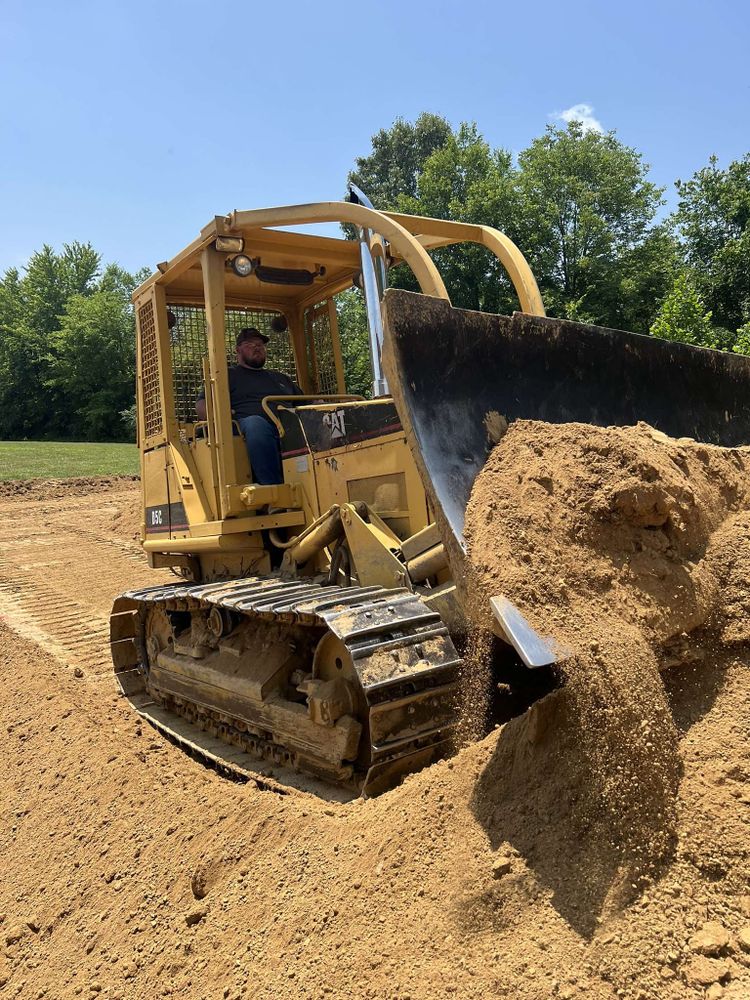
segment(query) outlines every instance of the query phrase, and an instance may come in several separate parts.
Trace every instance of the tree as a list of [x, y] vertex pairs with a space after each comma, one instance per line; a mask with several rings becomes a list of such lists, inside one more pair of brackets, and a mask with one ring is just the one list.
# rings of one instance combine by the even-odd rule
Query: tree
[[[47, 247], [29, 263], [33, 268], [31, 281], [27, 281], [28, 273], [22, 279], [16, 269], [11, 269], [3, 276], [0, 300], [0, 325], [2, 336], [0, 343], [0, 435], [4, 438], [22, 438], [35, 435], [49, 415], [48, 401], [45, 397], [43, 384], [47, 351], [47, 330], [52, 328], [53, 322], [46, 300], [47, 293], [57, 302], [57, 286], [55, 269], [49, 255], [52, 251]], [[32, 326], [32, 320], [37, 320], [39, 327]]]
[[639, 332], [648, 331], [654, 319], [660, 303], [673, 285], [682, 263], [672, 227], [665, 223], [653, 227], [640, 244], [622, 253], [616, 265], [607, 270], [599, 280], [599, 294], [608, 304], [606, 323], [612, 327]]
[[46, 385], [55, 390], [60, 401], [56, 424], [58, 430], [63, 436], [91, 440], [107, 440], [123, 435], [121, 412], [132, 401], [135, 381], [135, 346], [132, 320], [126, 299], [112, 291], [97, 291], [89, 296], [75, 294], [68, 299], [59, 326], [52, 339], [53, 353]]
[[[652, 323], [659, 303], [671, 288], [681, 262], [671, 226], [653, 224], [663, 191], [647, 180], [648, 169], [637, 152], [621, 144], [613, 133], [606, 135], [584, 130], [580, 122], [572, 121], [567, 128], [550, 128], [519, 156], [517, 170], [508, 151], [491, 148], [474, 124], [463, 124], [454, 131], [446, 120], [422, 114], [413, 125], [400, 120], [373, 137], [373, 154], [359, 159], [351, 177], [369, 193], [377, 208], [494, 226], [513, 239], [530, 262], [550, 313], [645, 332]], [[506, 312], [518, 307], [504, 270], [492, 254], [475, 244], [437, 249], [431, 252], [454, 304], [471, 309]], [[402, 267], [390, 272], [391, 284], [416, 289], [413, 275]]]
[[635, 314], [644, 313], [638, 302], [624, 309], [622, 291], [627, 291], [625, 301], [641, 288], [644, 263], [648, 266], [649, 282], [644, 289], [655, 303], [668, 290], [673, 276], [671, 268], [660, 263], [669, 235], [665, 229], [654, 231], [652, 225], [663, 191], [647, 180], [648, 167], [643, 164], [640, 154], [620, 142], [613, 133], [603, 134], [584, 130], [580, 122], [572, 120], [566, 128], [551, 127], [519, 155], [518, 185], [521, 226], [520, 245], [531, 263], [550, 313], [607, 325], [632, 327]]
[[[371, 156], [357, 159], [357, 168], [350, 176], [369, 196], [376, 208], [445, 219], [492, 225], [512, 234], [514, 230], [514, 199], [512, 162], [509, 152], [491, 149], [474, 123], [463, 123], [454, 131], [445, 119], [424, 112], [413, 125], [400, 119], [388, 130], [381, 130], [372, 138], [373, 150]], [[431, 251], [454, 304], [467, 308], [495, 311], [516, 308], [517, 303], [503, 269], [492, 253], [477, 245], [468, 244]], [[389, 280], [394, 286], [417, 290], [417, 282], [407, 267], [403, 266], [392, 270]], [[344, 229], [352, 236], [353, 228]]]
[[666, 340], [677, 341], [707, 347], [717, 347], [711, 320], [711, 312], [706, 312], [697, 290], [689, 275], [685, 272], [678, 276], [671, 291], [664, 301], [650, 331], [652, 336]]
[[726, 170], [719, 170], [717, 158], [712, 156], [708, 166], [698, 171], [686, 182], [678, 181], [679, 204], [675, 219], [681, 235], [686, 263], [691, 267], [703, 299], [711, 308], [714, 319], [718, 325], [734, 331], [750, 320], [750, 154], [746, 154], [742, 159], [732, 162]]
[[739, 354], [750, 355], [750, 321], [737, 330], [735, 342], [732, 347], [732, 351]]
[[337, 317], [347, 391], [369, 398], [372, 392], [373, 378], [365, 303], [362, 293], [356, 289], [351, 289], [336, 296]]
[[418, 182], [425, 160], [437, 149], [443, 146], [452, 133], [451, 125], [440, 116], [425, 112], [420, 114], [413, 124], [401, 118], [396, 119], [390, 129], [381, 129], [372, 138], [372, 151], [368, 156], [356, 158], [355, 169], [349, 173], [349, 180], [356, 184], [368, 197], [378, 210], [398, 211], [402, 197], [416, 197]]
[[[399, 208], [407, 213], [495, 227], [515, 237], [517, 211], [511, 154], [504, 150], [493, 150], [473, 124], [464, 123], [425, 159], [417, 182], [416, 195], [400, 197]], [[491, 252], [476, 244], [466, 244], [431, 251], [454, 305], [464, 308], [495, 312], [517, 308], [517, 302], [503, 267]]]
[[136, 288], [149, 277], [151, 270], [146, 267], [142, 268], [133, 275], [114, 263], [106, 266], [97, 285], [97, 291], [113, 292], [129, 303]]
[[130, 406], [120, 411], [120, 415], [128, 440], [137, 442], [137, 406], [134, 401]]
[[129, 295], [144, 273], [134, 276], [115, 265], [109, 265], [100, 276], [100, 256], [89, 244], [71, 243], [57, 253], [47, 245], [31, 256], [22, 276], [13, 268], [0, 279], [0, 438], [48, 437], [121, 438], [125, 429], [118, 412], [132, 402], [134, 382], [134, 327]]
[[41, 250], [32, 255], [25, 269], [22, 292], [24, 303], [24, 317], [29, 329], [44, 337], [57, 328], [59, 317], [68, 298], [73, 294], [89, 295], [94, 289], [100, 265], [100, 255], [94, 251], [90, 244], [74, 243], [64, 246], [61, 254], [57, 255], [50, 246], [45, 244]]
[[33, 393], [25, 391], [18, 393], [21, 385], [30, 385], [33, 379], [33, 365], [23, 348], [21, 282], [18, 270], [11, 267], [0, 280], [0, 438], [14, 436], [10, 431], [16, 426], [23, 426], [31, 419], [37, 419], [33, 407]]

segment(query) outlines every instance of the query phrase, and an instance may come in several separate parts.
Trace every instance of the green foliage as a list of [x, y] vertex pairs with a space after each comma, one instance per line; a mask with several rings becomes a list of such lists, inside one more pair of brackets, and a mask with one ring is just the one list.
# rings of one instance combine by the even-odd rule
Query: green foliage
[[134, 441], [137, 441], [137, 407], [135, 402], [128, 407], [120, 411], [120, 416], [128, 437]]
[[[663, 191], [650, 183], [639, 153], [621, 144], [614, 134], [602, 135], [586, 130], [575, 120], [566, 128], [550, 128], [519, 155], [517, 168], [506, 150], [491, 148], [474, 124], [463, 124], [454, 131], [446, 120], [422, 114], [413, 126], [399, 119], [391, 129], [376, 133], [371, 156], [360, 158], [351, 177], [367, 192], [376, 208], [489, 225], [506, 233], [522, 249], [538, 279], [548, 312], [580, 320], [645, 331], [653, 320], [658, 303], [668, 292], [679, 269], [678, 247], [670, 226], [653, 224]], [[454, 304], [467, 308], [507, 312], [519, 306], [502, 266], [491, 253], [474, 244], [431, 251]], [[391, 272], [391, 283], [399, 287], [417, 288], [412, 275], [403, 266]]]
[[732, 347], [732, 351], [739, 354], [750, 355], [750, 321], [742, 326], [737, 330], [735, 342]]
[[605, 289], [608, 306], [605, 323], [616, 328], [646, 333], [655, 318], [658, 306], [673, 285], [681, 266], [678, 246], [671, 227], [667, 223], [653, 226], [640, 244], [621, 253], [617, 266], [600, 276], [600, 288]]
[[89, 440], [109, 440], [124, 434], [120, 413], [133, 397], [135, 374], [135, 344], [129, 307], [125, 299], [114, 291], [97, 291], [89, 296], [75, 294], [68, 299], [58, 330], [50, 338], [50, 355], [47, 385], [62, 403], [56, 422], [58, 432], [67, 437]]
[[370, 199], [375, 207], [381, 210], [397, 211], [402, 197], [416, 197], [419, 178], [425, 161], [434, 151], [440, 149], [452, 134], [451, 126], [443, 117], [429, 113], [421, 113], [413, 125], [399, 117], [389, 129], [382, 129], [372, 137], [372, 151], [369, 156], [357, 158], [355, 170], [349, 173], [349, 180], [355, 183]]
[[31, 257], [23, 275], [11, 268], [0, 280], [0, 439], [65, 437], [77, 439], [118, 439], [129, 433], [119, 413], [132, 402], [134, 391], [134, 324], [129, 297], [142, 275], [132, 276], [116, 265], [110, 265], [100, 274], [100, 257], [89, 244], [67, 244], [59, 254], [46, 245]]
[[370, 355], [366, 309], [362, 293], [356, 289], [351, 289], [336, 296], [337, 317], [347, 392], [359, 394], [367, 398], [371, 396], [373, 379]]
[[[565, 128], [550, 128], [519, 155], [517, 183], [522, 221], [520, 244], [536, 276], [550, 314], [581, 318], [604, 325], [633, 327], [644, 322], [640, 304], [644, 293], [664, 295], [672, 281], [668, 230], [651, 228], [664, 191], [646, 180], [648, 169], [636, 151], [624, 145], [613, 135], [584, 130], [580, 122], [573, 121]], [[647, 275], [651, 287], [642, 287], [645, 262], [652, 263]]]
[[[428, 156], [419, 175], [416, 196], [402, 196], [398, 208], [406, 213], [493, 226], [510, 234], [515, 232], [517, 211], [511, 155], [503, 150], [493, 150], [473, 124], [462, 124], [455, 133], [450, 134], [443, 145]], [[486, 311], [507, 311], [518, 306], [503, 267], [492, 253], [475, 243], [435, 250], [432, 254], [454, 304], [460, 307]]]
[[697, 290], [689, 275], [685, 272], [679, 275], [675, 282], [672, 290], [663, 302], [650, 331], [653, 336], [661, 339], [686, 343], [706, 347], [713, 347], [717, 346], [711, 322], [711, 312], [706, 312]]
[[716, 322], [727, 329], [735, 330], [750, 320], [750, 154], [746, 154], [742, 159], [731, 163], [726, 170], [719, 170], [717, 158], [711, 157], [708, 166], [696, 172], [688, 182], [678, 181], [679, 205], [675, 218], [683, 240], [686, 263], [694, 270], [698, 287], [705, 302], [710, 306]]
[[38, 441], [0, 441], [0, 480], [23, 480], [35, 478], [64, 478], [76, 476], [137, 475], [139, 470], [139, 453], [135, 444], [105, 443], [83, 443]]

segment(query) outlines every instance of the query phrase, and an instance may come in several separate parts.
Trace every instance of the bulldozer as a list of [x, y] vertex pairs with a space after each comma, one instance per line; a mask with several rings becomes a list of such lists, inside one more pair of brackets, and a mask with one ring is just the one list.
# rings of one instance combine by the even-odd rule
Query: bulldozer
[[[353, 187], [348, 200], [228, 213], [214, 217], [189, 246], [164, 263], [136, 290], [137, 418], [143, 515], [141, 539], [150, 567], [173, 570], [176, 582], [125, 593], [115, 600], [109, 629], [116, 682], [138, 713], [188, 752], [233, 777], [247, 779], [263, 765], [320, 781], [350, 794], [378, 795], [412, 772], [451, 752], [459, 719], [463, 645], [475, 595], [467, 588], [463, 520], [473, 481], [508, 421], [523, 418], [608, 425], [646, 421], [666, 433], [729, 446], [746, 443], [748, 359], [548, 317], [531, 269], [511, 239], [491, 227], [378, 211]], [[254, 481], [253, 462], [232, 411], [228, 376], [237, 333], [250, 325], [268, 337], [268, 367], [290, 376], [302, 394], [265, 397], [262, 410], [278, 436], [284, 481], [269, 485]], [[480, 244], [503, 264], [520, 307], [511, 317], [454, 309], [430, 251], [467, 242]], [[364, 292], [373, 377], [371, 399], [347, 391], [335, 296], [354, 286]], [[492, 596], [494, 631], [526, 668], [549, 666], [562, 654], [552, 638], [537, 634], [503, 595]], [[410, 268], [420, 292], [388, 288], [388, 273], [395, 264]], [[359, 239], [312, 234], [311, 227], [324, 223], [352, 226]], [[205, 393], [205, 419], [197, 419], [196, 399]]]

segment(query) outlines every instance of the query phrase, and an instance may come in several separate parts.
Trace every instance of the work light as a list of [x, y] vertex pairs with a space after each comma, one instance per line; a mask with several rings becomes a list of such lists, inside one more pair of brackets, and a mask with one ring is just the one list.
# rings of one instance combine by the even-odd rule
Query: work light
[[258, 262], [244, 254], [237, 254], [231, 261], [231, 269], [240, 277], [246, 277], [252, 274]]

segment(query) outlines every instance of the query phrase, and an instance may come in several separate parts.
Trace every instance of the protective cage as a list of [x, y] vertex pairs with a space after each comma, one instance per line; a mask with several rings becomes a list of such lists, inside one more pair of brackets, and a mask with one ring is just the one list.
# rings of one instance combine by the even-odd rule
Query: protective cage
[[[202, 360], [208, 354], [206, 316], [205, 309], [199, 306], [170, 304], [169, 308], [177, 320], [170, 333], [172, 380], [176, 419], [180, 424], [191, 423], [195, 420], [195, 402], [203, 386]], [[296, 381], [298, 374], [289, 330], [279, 333], [271, 329], [271, 322], [282, 315], [276, 311], [241, 308], [227, 308], [225, 315], [225, 347], [228, 365], [234, 363], [236, 358], [235, 346], [237, 334], [243, 327], [254, 327], [270, 338], [267, 346], [269, 367], [283, 372]]]
[[306, 310], [304, 316], [305, 339], [308, 369], [313, 392], [319, 392], [323, 394], [333, 394], [346, 391], [344, 381], [343, 368], [338, 341], [332, 336], [332, 319], [331, 314], [334, 309], [333, 302], [326, 301]]
[[143, 429], [146, 438], [162, 433], [162, 411], [158, 353], [158, 341], [153, 303], [149, 301], [142, 305], [138, 311], [138, 325], [140, 341], [140, 365], [143, 393]]
[[[228, 365], [234, 364], [236, 358], [235, 347], [237, 334], [244, 327], [253, 326], [269, 337], [267, 366], [286, 374], [304, 388], [306, 383], [312, 393], [331, 394], [345, 391], [342, 360], [331, 326], [332, 303], [325, 302], [306, 310], [304, 318], [307, 378], [298, 370], [290, 331], [277, 332], [272, 329], [273, 319], [282, 317], [279, 311], [232, 307], [225, 311], [225, 348]], [[176, 419], [179, 424], [189, 424], [195, 421], [195, 402], [203, 386], [203, 360], [208, 354], [206, 312], [203, 306], [170, 304], [169, 309], [177, 320], [169, 333], [172, 385]], [[147, 437], [161, 433], [162, 428], [156, 332], [153, 304], [147, 301], [138, 312], [144, 403], [145, 432]]]

